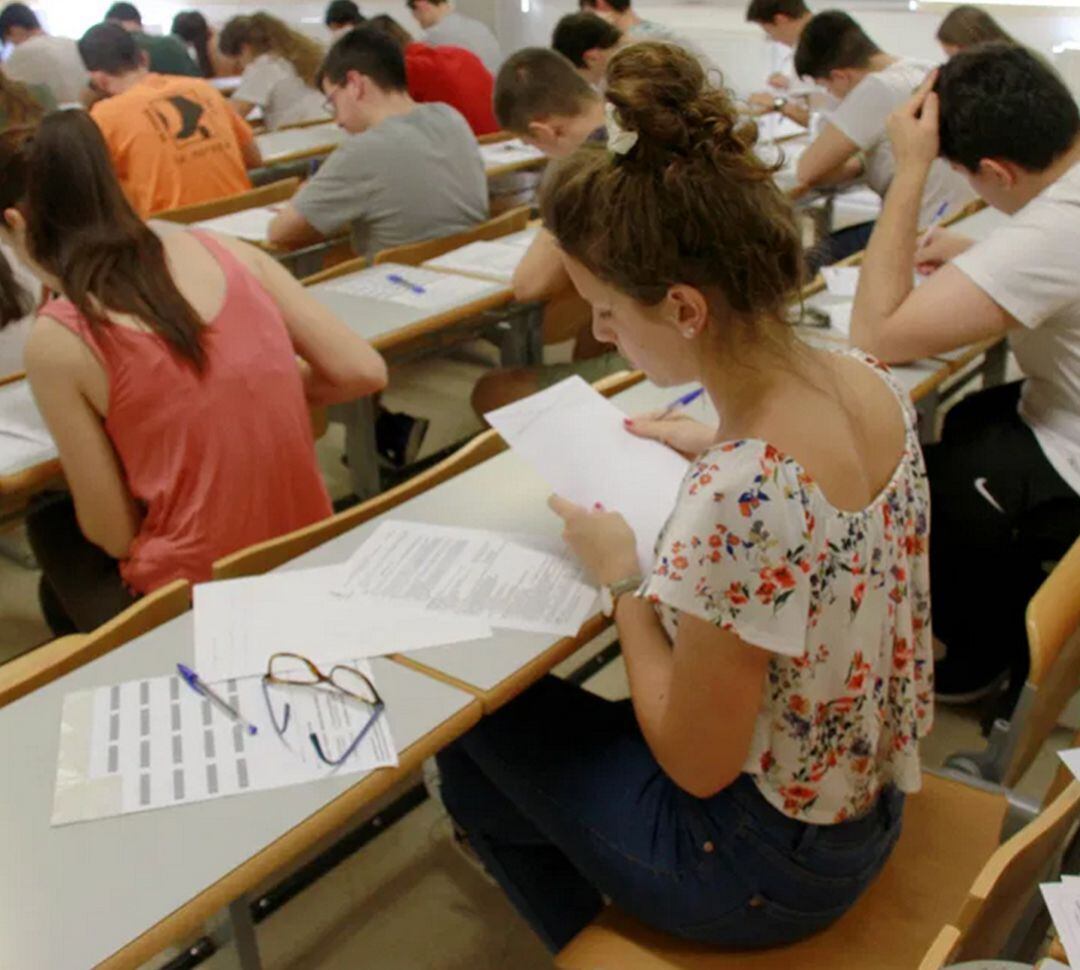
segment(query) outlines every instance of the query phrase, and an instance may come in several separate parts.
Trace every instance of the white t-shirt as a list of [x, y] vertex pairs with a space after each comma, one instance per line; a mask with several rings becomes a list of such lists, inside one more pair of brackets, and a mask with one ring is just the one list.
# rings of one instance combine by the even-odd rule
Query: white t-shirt
[[[827, 119], [859, 147], [865, 158], [865, 181], [879, 195], [883, 198], [894, 176], [895, 162], [886, 128], [887, 119], [891, 112], [908, 100], [932, 68], [929, 63], [901, 57], [885, 69], [868, 74], [841, 102]], [[933, 164], [925, 187], [920, 212], [920, 226], [927, 226], [934, 220], [943, 204], [948, 202], [947, 211], [954, 213], [973, 199], [975, 195], [967, 181], [939, 158]]]
[[278, 55], [266, 53], [254, 59], [243, 72], [240, 84], [233, 96], [235, 101], [253, 103], [261, 108], [267, 128], [272, 130], [287, 125], [328, 118], [324, 96], [301, 79], [292, 64]]
[[80, 55], [75, 41], [68, 38], [38, 34], [14, 47], [4, 64], [4, 73], [13, 80], [26, 84], [42, 85], [50, 89], [58, 105], [78, 103], [88, 82], [88, 75]]
[[455, 11], [451, 11], [441, 21], [424, 32], [422, 40], [432, 46], [456, 46], [470, 51], [477, 56], [492, 75], [496, 75], [503, 61], [502, 52], [494, 35], [488, 27], [480, 21], [463, 15]]
[[1080, 273], [1077, 268], [1077, 254], [1080, 250], [1080, 165], [1075, 166], [1018, 212], [1003, 226], [951, 262], [1023, 326], [1009, 332], [1010, 346], [1025, 376], [1019, 408], [1020, 417], [1030, 426], [1049, 462], [1069, 485], [1080, 495]]

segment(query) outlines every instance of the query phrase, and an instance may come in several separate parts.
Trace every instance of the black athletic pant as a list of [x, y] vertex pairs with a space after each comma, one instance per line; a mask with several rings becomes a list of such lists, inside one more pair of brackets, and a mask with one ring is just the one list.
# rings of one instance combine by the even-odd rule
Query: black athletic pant
[[1080, 533], [1080, 498], [1050, 465], [1033, 433], [1016, 413], [1021, 383], [1016, 382], [976, 393], [955, 406], [947, 416], [941, 442], [925, 449], [932, 498], [930, 551], [933, 625], [936, 636], [948, 646], [948, 662], [938, 665], [939, 686], [946, 694], [981, 687], [1007, 668], [1013, 670], [1015, 682], [1027, 677], [1028, 659], [1025, 623], [1026, 604], [1047, 575], [1043, 564], [1060, 559]]

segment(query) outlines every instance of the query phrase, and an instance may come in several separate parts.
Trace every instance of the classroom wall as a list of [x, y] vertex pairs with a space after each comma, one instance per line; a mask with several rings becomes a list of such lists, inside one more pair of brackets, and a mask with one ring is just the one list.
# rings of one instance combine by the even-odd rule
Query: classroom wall
[[[701, 46], [724, 72], [726, 83], [742, 95], [755, 89], [769, 71], [773, 56], [759, 29], [744, 21], [744, 0], [716, 0], [668, 2], [661, 0], [636, 0], [635, 7], [644, 15], [681, 30]], [[882, 47], [892, 53], [937, 60], [941, 55], [933, 37], [942, 16], [952, 4], [925, 3], [910, 11], [905, 1], [871, 3], [854, 1], [835, 5], [851, 12]], [[547, 45], [557, 18], [578, 8], [576, 0], [456, 0], [462, 11], [491, 24], [507, 52], [531, 44]], [[1080, 42], [1080, 17], [1074, 8], [994, 6], [992, 12], [1016, 38], [1056, 61], [1080, 95], [1080, 69], [1072, 69], [1068, 59], [1078, 52], [1054, 53], [1054, 46]], [[322, 20], [325, 3], [321, 0], [204, 2], [175, 0], [138, 0], [147, 28], [155, 32], [167, 30], [175, 13], [197, 5], [213, 23], [222, 23], [234, 14], [263, 8], [297, 25], [316, 38], [327, 40]], [[33, 5], [51, 31], [76, 37], [101, 17], [111, 0], [92, 0], [87, 4], [64, 0], [41, 0]], [[366, 14], [389, 13], [415, 34], [419, 31], [403, 0], [358, 0]]]

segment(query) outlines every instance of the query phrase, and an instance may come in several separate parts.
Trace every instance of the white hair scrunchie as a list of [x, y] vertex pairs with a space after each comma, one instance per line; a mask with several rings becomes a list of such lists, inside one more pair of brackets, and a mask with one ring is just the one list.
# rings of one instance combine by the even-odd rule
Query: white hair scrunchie
[[624, 129], [619, 120], [615, 106], [608, 101], [605, 105], [605, 118], [607, 134], [607, 149], [618, 155], [624, 156], [637, 144], [639, 137], [639, 133], [635, 131]]

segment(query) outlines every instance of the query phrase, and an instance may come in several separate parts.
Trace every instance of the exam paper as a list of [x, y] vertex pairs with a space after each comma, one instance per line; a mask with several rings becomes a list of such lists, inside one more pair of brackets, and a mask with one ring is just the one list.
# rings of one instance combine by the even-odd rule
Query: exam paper
[[581, 566], [569, 556], [561, 540], [542, 537], [508, 535], [490, 531], [399, 521], [381, 523], [349, 560], [338, 592], [342, 597], [369, 596], [450, 615], [479, 618], [495, 627], [563, 635], [575, 635], [594, 608], [597, 591], [587, 582]]
[[[67, 694], [64, 698], [52, 825], [59, 825], [320, 780], [332, 774], [349, 774], [397, 764], [397, 755], [384, 711], [355, 752], [336, 769], [318, 759], [308, 735], [315, 731], [329, 759], [339, 756], [358, 735], [370, 715], [370, 708], [335, 690], [273, 686], [267, 691], [279, 724], [284, 722], [284, 704], [292, 705], [284, 737], [275, 732], [259, 676], [227, 681], [218, 692], [259, 730], [252, 736], [174, 674]], [[371, 668], [362, 660], [352, 664], [371, 679]]]
[[199, 228], [251, 241], [262, 242], [267, 241], [269, 226], [279, 209], [275, 206], [253, 208], [198, 222], [194, 225]]
[[857, 289], [860, 272], [858, 267], [839, 267], [827, 266], [820, 269], [827, 288], [832, 295], [846, 297], [854, 297]]
[[539, 160], [545, 157], [543, 152], [516, 138], [501, 142], [479, 146], [485, 169], [527, 161]]
[[202, 679], [210, 684], [223, 679], [266, 673], [269, 656], [278, 652], [293, 652], [307, 657], [325, 669], [342, 661], [416, 650], [433, 646], [488, 638], [493, 634], [490, 625], [475, 616], [438, 616], [389, 600], [358, 596], [346, 599], [334, 594], [344, 575], [344, 566], [335, 565], [195, 585], [193, 594], [195, 667]]
[[20, 380], [0, 387], [0, 474], [9, 474], [56, 458], [58, 453], [56, 446], [34, 401], [28, 381]]
[[758, 125], [759, 141], [774, 141], [784, 138], [790, 138], [807, 134], [808, 129], [785, 116], [774, 112], [754, 119]]
[[1075, 967], [1080, 966], [1080, 890], [1073, 881], [1057, 883], [1045, 883], [1040, 885], [1040, 889], [1071, 966]]
[[[324, 288], [365, 298], [390, 302], [422, 309], [436, 309], [460, 306], [497, 291], [490, 281], [437, 272], [425, 268], [387, 263], [326, 283]], [[397, 276], [422, 289], [422, 294], [405, 285], [391, 281], [390, 276]]]
[[525, 253], [525, 249], [498, 241], [477, 241], [425, 262], [424, 266], [447, 271], [469, 274], [508, 283], [512, 281], [513, 275]]
[[637, 538], [638, 558], [644, 574], [651, 569], [656, 541], [673, 507], [689, 463], [663, 444], [633, 436], [624, 427], [625, 414], [577, 375], [538, 393], [485, 415], [490, 424], [561, 496], [588, 508], [597, 502], [623, 515]]

